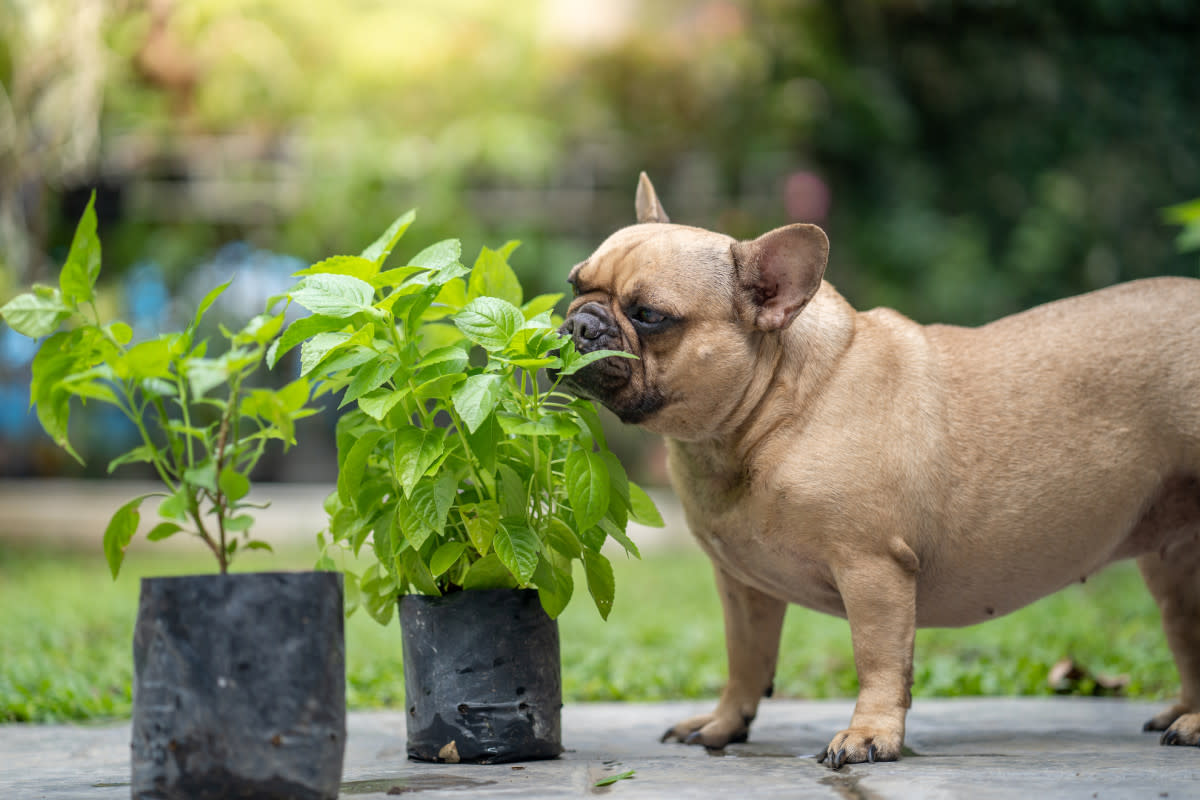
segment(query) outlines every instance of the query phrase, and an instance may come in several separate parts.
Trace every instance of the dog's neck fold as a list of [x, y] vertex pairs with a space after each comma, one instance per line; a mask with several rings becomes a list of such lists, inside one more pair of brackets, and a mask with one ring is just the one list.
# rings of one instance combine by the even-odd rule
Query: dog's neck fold
[[683, 444], [686, 450], [710, 449], [734, 469], [746, 468], [752, 455], [764, 441], [776, 435], [794, 433], [807, 424], [809, 401], [838, 369], [854, 338], [856, 312], [829, 283], [824, 283], [815, 297], [786, 330], [773, 333], [758, 333], [756, 361], [771, 368], [755, 370], [754, 379], [732, 405], [726, 417], [715, 429], [727, 432], [724, 436]]

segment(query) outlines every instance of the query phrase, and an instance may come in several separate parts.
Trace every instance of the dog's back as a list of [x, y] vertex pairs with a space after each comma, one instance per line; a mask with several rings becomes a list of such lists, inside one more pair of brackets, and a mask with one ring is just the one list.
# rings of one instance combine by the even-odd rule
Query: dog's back
[[[1113, 561], [1161, 549], [1178, 533], [1195, 531], [1200, 518], [1200, 279], [1162, 278], [1134, 282], [1044, 305], [973, 330], [934, 325], [925, 329], [934, 352], [944, 404], [945, 441], [954, 443], [943, 451], [939, 481], [943, 517], [953, 529], [930, 553], [961, 574], [975, 573], [974, 593], [988, 594], [977, 570], [960, 570], [963, 563], [991, 564], [1000, 604], [982, 603], [995, 612], [1018, 607]], [[964, 587], [946, 585], [947, 602]]]

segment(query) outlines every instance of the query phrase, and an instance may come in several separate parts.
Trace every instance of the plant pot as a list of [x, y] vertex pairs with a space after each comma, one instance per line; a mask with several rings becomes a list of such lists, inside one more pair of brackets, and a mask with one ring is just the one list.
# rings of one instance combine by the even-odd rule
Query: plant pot
[[138, 800], [186, 798], [337, 798], [346, 737], [342, 574], [330, 572], [209, 575], [143, 579], [134, 642], [132, 797]]
[[488, 764], [553, 758], [561, 754], [561, 670], [557, 622], [545, 614], [535, 590], [504, 589], [463, 591], [441, 596], [403, 595], [399, 602], [402, 631], [407, 714], [407, 748], [409, 759]]

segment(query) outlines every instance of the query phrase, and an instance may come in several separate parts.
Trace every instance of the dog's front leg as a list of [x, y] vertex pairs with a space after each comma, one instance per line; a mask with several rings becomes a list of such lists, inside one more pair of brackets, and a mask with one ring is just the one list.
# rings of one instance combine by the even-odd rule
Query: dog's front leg
[[834, 573], [850, 627], [860, 690], [849, 728], [838, 733], [818, 759], [837, 770], [846, 763], [895, 760], [899, 758], [904, 737], [906, 712], [911, 704], [911, 693], [916, 607], [916, 571], [887, 556], [878, 559], [858, 561]]
[[776, 666], [781, 631], [787, 602], [767, 595], [738, 581], [716, 567], [717, 587], [723, 604], [729, 673], [729, 679], [714, 712], [684, 720], [666, 731], [662, 738], [663, 742], [673, 739], [690, 744], [702, 744], [710, 748], [723, 748], [728, 742], [746, 742], [750, 724], [755, 717], [760, 699], [770, 691]]

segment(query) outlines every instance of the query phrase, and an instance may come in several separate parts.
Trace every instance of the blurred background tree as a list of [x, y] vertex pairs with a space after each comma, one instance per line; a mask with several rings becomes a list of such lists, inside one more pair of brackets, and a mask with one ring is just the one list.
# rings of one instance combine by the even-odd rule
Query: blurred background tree
[[[530, 291], [562, 290], [565, 272], [612, 230], [632, 221], [632, 192], [639, 169], [650, 172], [673, 219], [747, 237], [792, 220], [818, 222], [834, 242], [828, 278], [858, 306], [890, 305], [919, 320], [975, 324], [1047, 300], [1149, 274], [1197, 274], [1196, 258], [1179, 254], [1173, 222], [1188, 223], [1187, 205], [1167, 221], [1162, 209], [1200, 195], [1199, 7], [1189, 0], [1034, 2], [983, 0], [855, 0], [846, 2], [565, 0], [412, 0], [402, 4], [365, 0], [190, 0], [0, 0], [0, 301], [22, 283], [53, 275], [90, 189], [97, 186], [110, 302], [144, 306], [147, 331], [214, 274], [241, 271], [247, 308], [273, 292], [296, 265], [360, 248], [401, 209], [421, 208], [412, 246], [456, 235], [470, 251], [515, 237], [526, 242], [513, 261]], [[0, 474], [48, 473], [64, 468], [24, 416], [25, 353], [0, 333]], [[641, 478], [662, 477], [651, 456]], [[629, 432], [628, 448], [653, 445]]]

